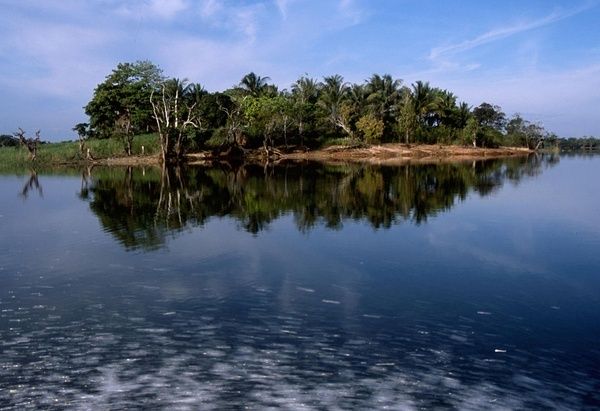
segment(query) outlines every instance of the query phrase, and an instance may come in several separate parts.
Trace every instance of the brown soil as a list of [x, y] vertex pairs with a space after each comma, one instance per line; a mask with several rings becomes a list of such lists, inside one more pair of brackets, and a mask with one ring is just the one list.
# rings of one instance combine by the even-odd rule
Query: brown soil
[[116, 157], [101, 159], [94, 160], [87, 164], [99, 165], [114, 166], [137, 166], [152, 165], [156, 165], [160, 164], [160, 160], [158, 155], [151, 156], [142, 156]]
[[282, 158], [294, 160], [311, 160], [327, 162], [360, 162], [374, 164], [385, 164], [389, 165], [411, 163], [451, 162], [458, 161], [466, 161], [528, 155], [533, 151], [528, 149], [515, 147], [493, 148], [480, 148], [464, 146], [436, 145], [410, 145], [394, 143], [374, 146], [354, 148], [343, 146], [333, 146], [320, 150], [285, 154]]

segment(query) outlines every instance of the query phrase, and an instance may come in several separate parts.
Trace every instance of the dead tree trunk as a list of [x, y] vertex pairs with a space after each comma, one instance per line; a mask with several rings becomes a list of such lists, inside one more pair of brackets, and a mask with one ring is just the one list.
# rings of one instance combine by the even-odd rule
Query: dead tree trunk
[[29, 157], [31, 161], [35, 160], [37, 156], [37, 152], [40, 141], [40, 130], [35, 132], [36, 138], [29, 138], [25, 137], [25, 132], [20, 127], [18, 132], [14, 133], [14, 136], [18, 138], [22, 146], [26, 147], [29, 153]]

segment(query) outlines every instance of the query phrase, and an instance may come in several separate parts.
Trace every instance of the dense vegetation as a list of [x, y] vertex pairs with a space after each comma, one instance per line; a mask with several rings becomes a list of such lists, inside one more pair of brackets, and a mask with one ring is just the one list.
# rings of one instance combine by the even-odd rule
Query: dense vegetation
[[74, 126], [81, 138], [115, 138], [121, 141], [125, 152], [130, 154], [133, 136], [140, 133], [158, 132], [164, 158], [180, 157], [186, 150], [217, 146], [264, 147], [268, 153], [273, 147], [314, 147], [340, 142], [355, 144], [388, 142], [466, 144], [482, 147], [505, 145], [539, 148], [549, 135], [541, 125], [527, 121], [517, 114], [508, 119], [500, 107], [485, 102], [474, 108], [459, 100], [453, 93], [420, 81], [409, 86], [387, 74], [374, 74], [362, 84], [349, 84], [339, 75], [326, 76], [320, 81], [303, 75], [287, 89], [281, 90], [266, 78], [249, 72], [237, 85], [222, 92], [209, 93], [199, 84], [164, 76], [160, 68], [148, 61], [119, 64], [95, 90], [92, 99], [85, 107], [90, 122]]

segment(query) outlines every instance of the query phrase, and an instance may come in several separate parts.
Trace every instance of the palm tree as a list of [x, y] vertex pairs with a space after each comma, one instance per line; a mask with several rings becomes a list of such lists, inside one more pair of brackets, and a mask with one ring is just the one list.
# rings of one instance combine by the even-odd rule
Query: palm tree
[[465, 127], [469, 118], [471, 117], [471, 108], [467, 103], [463, 102], [459, 104], [456, 110], [456, 127], [461, 129]]
[[318, 84], [316, 80], [312, 78], [301, 76], [296, 82], [292, 84], [291, 88], [293, 96], [298, 99], [302, 103], [314, 103], [318, 97]]
[[359, 114], [363, 111], [367, 104], [368, 96], [368, 91], [366, 87], [362, 85], [358, 84], [354, 84], [349, 87], [348, 93], [348, 98], [353, 107], [355, 111]]
[[321, 83], [321, 89], [320, 98], [318, 104], [324, 109], [332, 123], [335, 124], [343, 101], [345, 100], [348, 90], [348, 85], [344, 81], [341, 75], [336, 74], [331, 76], [325, 77], [323, 83]]
[[340, 127], [352, 137], [353, 134], [348, 123], [347, 114], [343, 107], [348, 95], [348, 84], [344, 82], [343, 77], [337, 74], [331, 76], [325, 77], [321, 87], [320, 99], [319, 99], [318, 103], [325, 112], [330, 122], [336, 127]]
[[318, 84], [316, 80], [302, 75], [291, 87], [292, 92], [292, 96], [295, 102], [296, 107], [295, 112], [297, 117], [298, 127], [298, 131], [300, 138], [300, 142], [301, 146], [304, 146], [304, 135], [305, 121], [308, 121], [314, 111], [313, 105], [317, 101], [319, 93]]
[[434, 89], [430, 86], [428, 82], [418, 81], [412, 85], [413, 91], [413, 98], [415, 111], [420, 121], [424, 120], [428, 113], [434, 109], [435, 99], [435, 94]]
[[453, 127], [454, 127], [454, 120], [456, 109], [456, 101], [457, 97], [452, 93], [446, 90], [439, 90], [437, 94], [434, 104], [434, 110], [437, 116], [436, 122]]
[[209, 94], [200, 83], [191, 83], [186, 86], [184, 90], [184, 94], [187, 100], [192, 103], [199, 103], [203, 96]]
[[244, 76], [241, 80], [239, 84], [239, 88], [243, 90], [246, 94], [252, 96], [257, 97], [267, 90], [269, 86], [267, 82], [271, 79], [268, 77], [263, 77], [256, 75], [253, 71]]
[[400, 100], [401, 96], [401, 92], [402, 80], [395, 80], [388, 74], [381, 76], [377, 74], [373, 74], [366, 84], [366, 88], [368, 96], [367, 101], [376, 117], [383, 121], [389, 120], [392, 112], [395, 108]]

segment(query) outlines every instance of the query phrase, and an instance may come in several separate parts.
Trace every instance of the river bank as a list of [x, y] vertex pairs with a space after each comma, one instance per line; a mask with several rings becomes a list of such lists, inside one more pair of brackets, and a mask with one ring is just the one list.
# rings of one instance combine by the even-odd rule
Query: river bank
[[[273, 161], [291, 160], [296, 161], [315, 161], [332, 163], [341, 162], [364, 163], [386, 165], [403, 164], [408, 162], [415, 163], [429, 163], [478, 160], [528, 155], [533, 150], [517, 147], [487, 148], [447, 145], [411, 145], [395, 143], [362, 147], [334, 146], [316, 150], [296, 150], [289, 152], [279, 152], [269, 159]], [[191, 153], [187, 156], [189, 164], [200, 164], [224, 158], [215, 155], [210, 152]], [[266, 161], [264, 150], [252, 150], [247, 153], [247, 157], [251, 162], [258, 161]]]
[[[518, 147], [484, 148], [449, 145], [436, 145], [387, 143], [382, 145], [362, 146], [350, 146], [338, 145], [316, 150], [304, 150], [294, 149], [289, 151], [277, 149], [273, 150], [268, 158], [263, 149], [216, 151], [201, 151], [187, 154], [186, 163], [190, 165], [227, 161], [254, 163], [289, 161], [314, 161], [330, 163], [362, 163], [384, 165], [393, 165], [411, 163], [433, 163], [480, 160], [507, 157], [529, 155], [533, 150]], [[90, 160], [77, 159], [76, 155], [71, 154], [66, 158], [60, 153], [48, 156], [41, 155], [39, 159], [34, 162], [23, 160], [19, 161], [24, 165], [53, 166], [145, 166], [160, 165], [160, 156], [155, 153], [143, 155], [139, 154], [131, 156], [117, 155], [112, 154]], [[3, 161], [7, 167], [12, 161]]]

